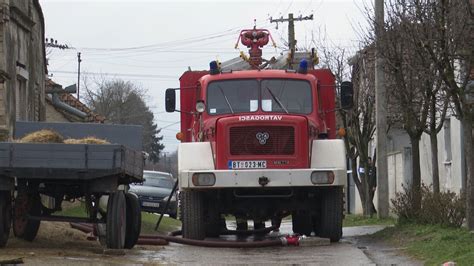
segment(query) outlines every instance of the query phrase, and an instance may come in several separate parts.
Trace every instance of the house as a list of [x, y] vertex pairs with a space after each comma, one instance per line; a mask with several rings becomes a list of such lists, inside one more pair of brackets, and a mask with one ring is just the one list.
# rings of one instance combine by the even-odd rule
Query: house
[[[441, 130], [438, 134], [438, 164], [440, 183], [440, 189], [445, 191], [449, 190], [454, 192], [459, 193], [466, 188], [464, 176], [466, 171], [465, 166], [465, 160], [462, 139], [463, 139], [460, 121], [453, 115], [448, 115]], [[401, 125], [394, 124], [390, 128], [387, 134], [387, 151], [389, 194], [389, 199], [394, 199], [397, 192], [403, 192], [403, 186], [409, 185], [412, 179], [412, 155], [410, 138], [407, 133], [403, 130]], [[432, 180], [431, 150], [429, 134], [423, 133], [420, 142], [420, 165], [422, 182], [427, 185], [432, 185]], [[373, 71], [375, 62], [374, 57], [374, 47], [369, 47], [359, 52], [351, 61], [352, 67], [364, 68]], [[350, 205], [349, 212], [358, 214], [362, 213], [362, 207], [357, 189], [354, 185], [352, 179], [349, 185]], [[364, 79], [353, 75], [353, 82], [375, 82], [375, 79]], [[369, 146], [369, 154], [374, 154], [376, 146], [375, 135]], [[374, 198], [374, 203], [377, 208], [377, 191]], [[361, 75], [364, 71], [358, 71]], [[387, 107], [390, 113], [390, 106]]]
[[0, 0], [0, 137], [7, 138], [13, 134], [15, 121], [44, 121], [46, 112], [45, 101], [45, 76], [47, 72], [44, 42], [44, 20], [42, 11], [38, 0], [24, 0], [20, 1], [6, 0]]
[[60, 85], [47, 78], [45, 86], [46, 113], [45, 120], [48, 122], [78, 122], [104, 123], [106, 119], [102, 116], [94, 113], [89, 108], [70, 93], [69, 93]]

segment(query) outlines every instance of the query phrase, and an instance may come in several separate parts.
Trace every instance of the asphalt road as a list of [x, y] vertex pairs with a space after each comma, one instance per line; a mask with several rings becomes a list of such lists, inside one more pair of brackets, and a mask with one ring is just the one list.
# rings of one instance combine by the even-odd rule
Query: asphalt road
[[[6, 248], [0, 250], [0, 261], [8, 259], [22, 259], [25, 264], [62, 265], [87, 265], [144, 264], [148, 265], [167, 264], [216, 265], [227, 264], [253, 265], [258, 264], [278, 264], [282, 265], [295, 264], [328, 265], [365, 265], [384, 264], [415, 265], [420, 263], [399, 255], [401, 251], [379, 243], [366, 242], [359, 240], [359, 236], [374, 232], [384, 227], [378, 226], [344, 228], [344, 236], [341, 242], [323, 246], [293, 247], [295, 246], [245, 249], [215, 248], [207, 248], [174, 244], [166, 246], [138, 246], [131, 250], [115, 253], [105, 253], [102, 247], [96, 242], [86, 241], [84, 234], [69, 228], [67, 223], [42, 223], [37, 239], [32, 243], [12, 238]], [[281, 234], [291, 233], [291, 222], [282, 222]]]

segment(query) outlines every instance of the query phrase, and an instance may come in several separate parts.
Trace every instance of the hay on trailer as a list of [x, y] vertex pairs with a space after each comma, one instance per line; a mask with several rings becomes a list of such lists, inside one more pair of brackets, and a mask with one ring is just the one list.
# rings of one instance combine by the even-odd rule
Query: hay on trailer
[[94, 137], [84, 137], [86, 138], [78, 139], [68, 139], [64, 140], [64, 143], [67, 144], [111, 144], [107, 140], [101, 139]]
[[32, 132], [26, 135], [17, 142], [24, 143], [62, 143], [64, 142], [64, 138], [58, 133], [50, 129], [43, 129], [38, 131]]

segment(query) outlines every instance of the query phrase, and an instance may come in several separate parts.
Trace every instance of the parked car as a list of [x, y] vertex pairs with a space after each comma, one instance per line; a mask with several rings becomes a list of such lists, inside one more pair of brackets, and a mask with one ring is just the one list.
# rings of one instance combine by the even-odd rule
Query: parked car
[[[142, 209], [142, 211], [153, 213], [161, 213], [165, 207], [174, 185], [175, 181], [172, 175], [166, 172], [150, 171], [144, 171], [143, 177], [145, 181], [141, 184], [132, 184], [129, 191], [137, 195]], [[177, 191], [171, 197], [170, 203], [168, 209], [164, 212], [171, 217], [176, 219], [177, 215]]]

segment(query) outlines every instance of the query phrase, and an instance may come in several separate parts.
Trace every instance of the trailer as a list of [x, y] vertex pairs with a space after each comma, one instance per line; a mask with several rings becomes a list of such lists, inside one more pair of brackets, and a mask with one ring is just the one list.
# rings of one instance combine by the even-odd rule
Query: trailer
[[[108, 140], [111, 144], [20, 143], [14, 142], [0, 143], [0, 248], [7, 244], [11, 226], [15, 236], [32, 242], [38, 231], [41, 221], [84, 222], [96, 224], [95, 228], [102, 244], [113, 249], [131, 248], [135, 245], [139, 235], [141, 224], [141, 212], [138, 199], [134, 194], [128, 193], [128, 184], [143, 182], [144, 157], [142, 151], [142, 130], [140, 126], [95, 124], [61, 123], [20, 122], [16, 124], [15, 137], [20, 138], [28, 133], [43, 129], [52, 129], [66, 137], [77, 138], [92, 136]], [[55, 215], [61, 208], [63, 201], [82, 200], [89, 217], [84, 218]]]

